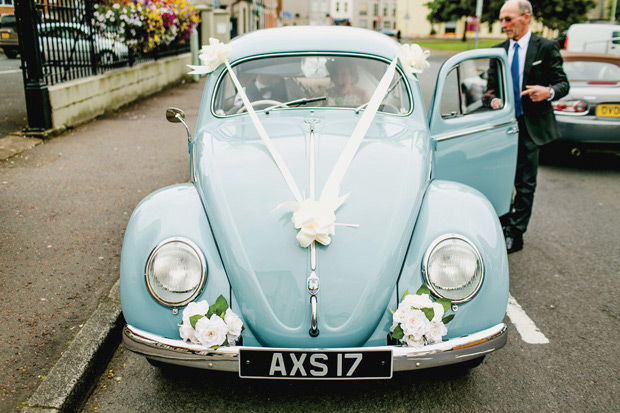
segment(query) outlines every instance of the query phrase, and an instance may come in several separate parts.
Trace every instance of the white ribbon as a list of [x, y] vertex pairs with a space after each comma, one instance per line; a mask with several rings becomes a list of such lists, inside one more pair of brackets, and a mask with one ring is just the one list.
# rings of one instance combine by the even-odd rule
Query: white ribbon
[[311, 160], [311, 198], [303, 199], [292, 175], [266, 132], [245, 92], [226, 57], [230, 54], [230, 47], [211, 37], [209, 46], [204, 46], [200, 58], [202, 66], [189, 66], [192, 70], [191, 74], [205, 74], [214, 71], [220, 64], [224, 63], [250, 117], [262, 140], [274, 160], [296, 201], [281, 204], [276, 208], [285, 207], [293, 211], [292, 222], [299, 231], [296, 237], [302, 247], [308, 247], [315, 241], [328, 246], [331, 241], [330, 235], [335, 235], [335, 212], [349, 195], [339, 196], [340, 185], [388, 90], [394, 76], [396, 63], [399, 58], [408, 74], [419, 73], [430, 66], [426, 59], [430, 55], [430, 51], [423, 51], [417, 44], [401, 46], [373, 94], [360, 120], [352, 133], [325, 184], [318, 201], [314, 200], [314, 155]]

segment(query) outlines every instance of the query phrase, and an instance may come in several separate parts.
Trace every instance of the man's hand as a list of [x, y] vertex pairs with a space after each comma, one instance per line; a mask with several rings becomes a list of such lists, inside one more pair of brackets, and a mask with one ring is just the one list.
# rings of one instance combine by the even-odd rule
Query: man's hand
[[543, 101], [549, 99], [551, 95], [550, 90], [548, 87], [537, 85], [531, 86], [527, 85], [526, 90], [521, 93], [522, 98], [523, 97], [528, 95], [533, 102], [538, 102]]

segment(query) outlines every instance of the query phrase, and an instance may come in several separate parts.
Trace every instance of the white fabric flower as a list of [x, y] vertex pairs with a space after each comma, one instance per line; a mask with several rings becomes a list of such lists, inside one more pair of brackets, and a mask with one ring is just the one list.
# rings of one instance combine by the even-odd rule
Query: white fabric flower
[[200, 318], [196, 324], [196, 330], [195, 334], [199, 343], [207, 347], [220, 346], [223, 344], [226, 339], [228, 329], [226, 324], [222, 318], [216, 315], [212, 315], [208, 320], [206, 317]]
[[333, 202], [316, 201], [311, 199], [306, 199], [300, 202], [289, 202], [281, 204], [278, 208], [283, 206], [293, 210], [293, 215], [291, 219], [294, 224], [294, 227], [300, 230], [296, 237], [302, 247], [306, 248], [315, 241], [325, 245], [329, 245], [331, 241], [330, 235], [335, 235], [335, 211], [341, 204], [344, 200], [343, 197]]
[[196, 337], [195, 333], [195, 329], [188, 324], [182, 324], [179, 328], [179, 332], [180, 336], [183, 340], [190, 341], [190, 342], [195, 344], [199, 344], [198, 340]]
[[217, 69], [220, 65], [224, 63], [231, 52], [231, 48], [229, 45], [225, 44], [214, 38], [210, 38], [209, 41], [210, 44], [205, 46], [201, 49], [199, 57], [201, 64], [200, 66], [187, 65], [193, 70], [189, 74], [197, 74], [201, 75], [210, 73]]
[[412, 307], [417, 309], [426, 308], [433, 308], [433, 302], [428, 294], [423, 294], [419, 295], [415, 294], [408, 294], [403, 300], [404, 305]]
[[183, 311], [183, 325], [191, 326], [190, 321], [190, 317], [197, 315], [201, 315], [205, 316], [209, 310], [209, 303], [205, 300], [198, 302], [190, 302], [187, 306]]
[[430, 323], [429, 331], [426, 335], [426, 337], [428, 344], [438, 343], [442, 341], [442, 337], [447, 334], [447, 329], [443, 322], [439, 321], [434, 321]]
[[432, 307], [434, 311], [434, 316], [431, 322], [441, 322], [442, 319], [444, 314], [444, 308], [442, 304], [435, 302], [433, 302]]
[[225, 312], [224, 320], [227, 326], [228, 330], [227, 339], [228, 339], [228, 343], [231, 347], [235, 344], [239, 337], [243, 328], [243, 323], [241, 319], [229, 308]]
[[397, 54], [402, 66], [414, 73], [421, 73], [431, 66], [427, 59], [430, 55], [430, 51], [426, 50], [423, 51], [421, 47], [417, 44], [405, 44], [399, 48]]
[[401, 326], [405, 336], [413, 336], [413, 339], [418, 340], [422, 339], [424, 335], [428, 333], [430, 327], [430, 323], [427, 318], [425, 314], [420, 310], [410, 310], [406, 312], [405, 319]]
[[419, 338], [415, 336], [411, 335], [407, 336], [404, 336], [402, 340], [400, 341], [404, 342], [407, 346], [417, 348], [423, 347], [425, 344], [424, 339], [421, 337]]

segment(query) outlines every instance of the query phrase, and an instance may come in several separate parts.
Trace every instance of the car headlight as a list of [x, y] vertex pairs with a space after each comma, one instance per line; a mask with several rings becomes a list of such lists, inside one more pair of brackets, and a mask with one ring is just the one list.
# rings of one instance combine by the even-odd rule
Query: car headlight
[[145, 275], [147, 287], [152, 296], [161, 304], [173, 307], [182, 306], [194, 300], [200, 292], [204, 284], [206, 276], [206, 262], [202, 253], [196, 245], [187, 239], [179, 238], [170, 238], [159, 244], [151, 253], [146, 264]]
[[424, 257], [422, 269], [428, 286], [434, 295], [448, 299], [455, 303], [461, 303], [469, 300], [478, 292], [484, 277], [484, 267], [480, 253], [471, 241], [459, 235], [447, 234], [434, 241], [428, 249]]

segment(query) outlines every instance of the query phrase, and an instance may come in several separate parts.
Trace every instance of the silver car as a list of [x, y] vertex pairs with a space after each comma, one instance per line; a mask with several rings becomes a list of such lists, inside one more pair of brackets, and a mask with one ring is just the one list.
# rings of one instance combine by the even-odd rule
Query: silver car
[[564, 69], [568, 77], [570, 85], [570, 92], [566, 97], [553, 103], [554, 108], [560, 131], [560, 139], [544, 149], [546, 155], [555, 154], [570, 153], [575, 156], [579, 156], [586, 152], [612, 152], [620, 155], [620, 57], [612, 55], [562, 51], [564, 62]]

